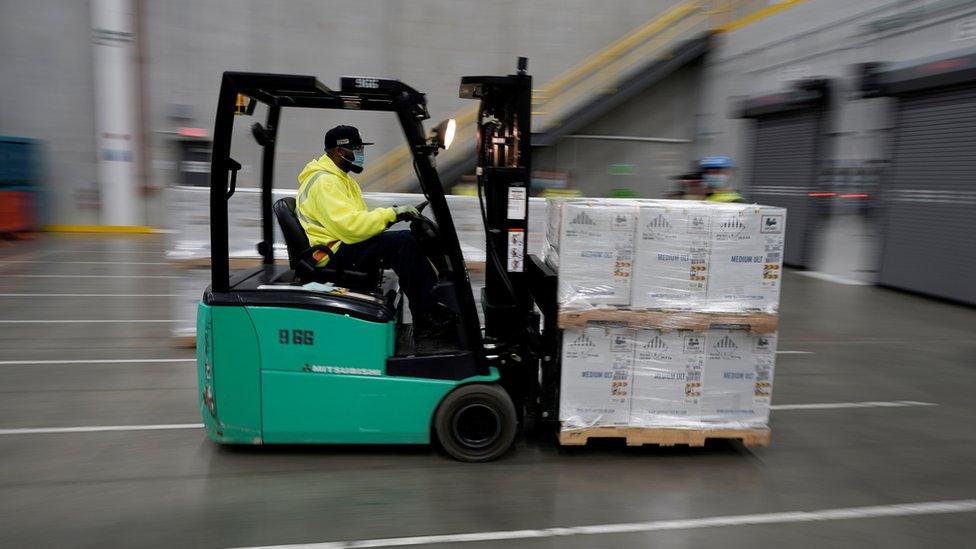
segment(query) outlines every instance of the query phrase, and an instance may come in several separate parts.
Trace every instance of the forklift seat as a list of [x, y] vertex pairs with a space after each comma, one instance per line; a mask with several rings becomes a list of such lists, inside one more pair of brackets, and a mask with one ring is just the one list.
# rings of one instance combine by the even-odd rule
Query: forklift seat
[[352, 289], [370, 292], [378, 287], [382, 278], [382, 268], [378, 266], [367, 271], [358, 271], [317, 266], [317, 259], [313, 256], [320, 251], [332, 256], [331, 250], [324, 245], [310, 246], [307, 236], [295, 213], [296, 203], [294, 197], [286, 197], [274, 202], [273, 211], [284, 236], [291, 268], [300, 282], [329, 282]]

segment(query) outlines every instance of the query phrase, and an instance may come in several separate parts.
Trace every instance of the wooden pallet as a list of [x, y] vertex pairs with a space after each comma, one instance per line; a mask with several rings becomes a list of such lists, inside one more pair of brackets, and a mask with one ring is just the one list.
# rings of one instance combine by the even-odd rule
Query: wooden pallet
[[559, 443], [564, 446], [585, 446], [590, 438], [625, 438], [628, 446], [656, 445], [661, 446], [687, 445], [693, 447], [703, 447], [707, 439], [720, 439], [739, 440], [747, 447], [769, 447], [771, 432], [768, 428], [752, 429], [688, 429], [666, 428], [614, 427], [592, 427], [580, 429], [564, 430], [559, 433]]
[[761, 312], [729, 313], [696, 312], [667, 310], [646, 310], [607, 308], [596, 308], [584, 310], [563, 310], [558, 313], [558, 324], [560, 328], [585, 328], [588, 323], [613, 324], [645, 329], [706, 331], [711, 328], [729, 328], [744, 329], [757, 333], [771, 333], [777, 331], [779, 323], [778, 314]]

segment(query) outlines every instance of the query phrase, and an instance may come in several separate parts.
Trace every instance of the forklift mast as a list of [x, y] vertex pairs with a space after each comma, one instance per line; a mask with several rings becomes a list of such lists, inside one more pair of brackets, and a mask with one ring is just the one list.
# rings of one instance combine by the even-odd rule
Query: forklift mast
[[558, 397], [559, 362], [558, 351], [561, 336], [557, 326], [556, 273], [537, 257], [527, 254], [529, 203], [531, 172], [531, 112], [532, 78], [526, 73], [527, 59], [519, 57], [517, 74], [505, 76], [471, 76], [461, 78], [460, 97], [480, 100], [477, 122], [477, 188], [486, 234], [486, 278], [481, 297], [486, 351], [501, 372], [501, 383], [517, 403], [523, 403], [526, 411], [544, 421], [554, 421]]
[[532, 79], [526, 72], [527, 58], [519, 58], [517, 74], [505, 76], [471, 76], [461, 78], [460, 97], [480, 100], [477, 122], [477, 187], [486, 233], [486, 281], [481, 298], [484, 312], [486, 343], [499, 342], [518, 345], [524, 337], [533, 308], [526, 277], [528, 212], [531, 169], [531, 101]]

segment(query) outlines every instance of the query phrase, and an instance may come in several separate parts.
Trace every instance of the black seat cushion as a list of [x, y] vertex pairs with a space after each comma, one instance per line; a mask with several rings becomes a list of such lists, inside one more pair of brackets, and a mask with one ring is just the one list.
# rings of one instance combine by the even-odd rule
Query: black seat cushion
[[300, 268], [296, 265], [301, 257], [302, 253], [310, 248], [308, 238], [295, 213], [296, 203], [294, 197], [287, 197], [277, 200], [273, 205], [273, 211], [283, 234], [288, 253], [290, 267], [298, 272]]
[[296, 215], [296, 202], [294, 197], [284, 197], [273, 203], [273, 211], [283, 234], [289, 257], [289, 265], [295, 272], [297, 278], [303, 282], [330, 282], [362, 290], [373, 290], [379, 285], [383, 272], [379, 269], [371, 269], [367, 272], [335, 269], [328, 267], [318, 267], [313, 255], [316, 250], [311, 247], [307, 236]]

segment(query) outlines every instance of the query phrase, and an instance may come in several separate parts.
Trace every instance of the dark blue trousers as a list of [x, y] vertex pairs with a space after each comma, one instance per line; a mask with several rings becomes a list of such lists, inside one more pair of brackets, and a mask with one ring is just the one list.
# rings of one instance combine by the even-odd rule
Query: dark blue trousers
[[352, 270], [367, 270], [378, 265], [391, 269], [396, 273], [401, 288], [407, 296], [414, 322], [426, 320], [431, 307], [431, 292], [436, 280], [434, 270], [411, 232], [405, 231], [386, 231], [359, 243], [351, 244], [342, 244], [335, 256], [330, 262], [330, 266]]

